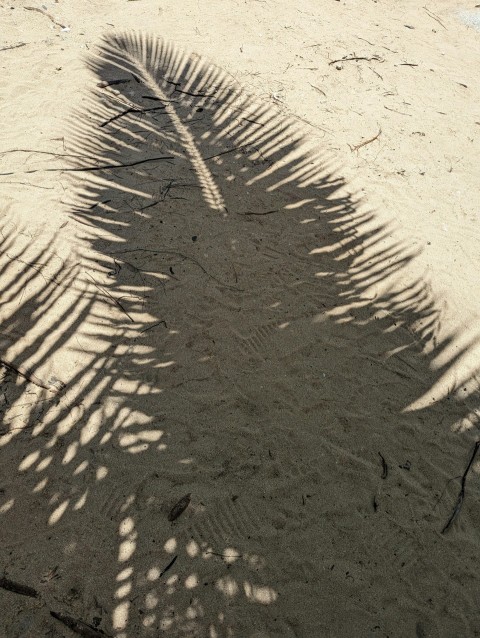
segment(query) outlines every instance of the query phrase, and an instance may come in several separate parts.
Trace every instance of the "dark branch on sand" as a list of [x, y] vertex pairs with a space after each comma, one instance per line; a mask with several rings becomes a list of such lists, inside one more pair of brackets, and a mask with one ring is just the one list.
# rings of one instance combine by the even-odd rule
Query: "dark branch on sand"
[[157, 106], [159, 107], [154, 107], [143, 109], [132, 107], [121, 112], [110, 118], [99, 125], [100, 127], [104, 127], [110, 123], [115, 121], [131, 113], [144, 113], [152, 111], [161, 110], [167, 108], [164, 106]]
[[329, 65], [333, 65], [333, 64], [342, 62], [351, 61], [376, 61], [383, 62], [384, 60], [380, 57], [375, 55], [375, 56], [370, 57], [360, 56], [349, 56], [339, 59], [334, 60], [329, 62]]
[[[160, 156], [122, 164], [107, 164], [95, 166], [84, 166], [72, 168], [63, 168], [37, 169], [24, 171], [25, 174], [30, 174], [40, 172], [89, 172], [96, 171], [131, 167], [146, 163], [165, 160], [174, 160], [174, 156]], [[8, 173], [0, 173], [0, 175], [11, 175], [16, 173], [10, 172]]]
[[456, 503], [453, 509], [452, 513], [447, 522], [440, 533], [444, 534], [450, 528], [458, 516], [460, 512], [465, 496], [466, 480], [469, 472], [473, 464], [480, 446], [480, 439], [475, 444], [469, 461], [461, 479], [461, 487], [457, 499]]
[[110, 292], [99, 285], [94, 278], [90, 273], [86, 273], [92, 280], [94, 284], [97, 288], [108, 296], [120, 309], [130, 320], [134, 324], [134, 320], [118, 299], [115, 298]]
[[50, 381], [44, 381], [39, 377], [30, 369], [22, 365], [15, 365], [12, 363], [3, 359], [0, 359], [0, 364], [26, 379], [28, 381], [40, 387], [53, 392], [58, 392], [65, 387], [64, 383], [57, 379], [53, 379]]
[[32, 587], [15, 582], [5, 577], [0, 577], [0, 588], [10, 592], [25, 596], [34, 598], [38, 597], [38, 592], [34, 589]]

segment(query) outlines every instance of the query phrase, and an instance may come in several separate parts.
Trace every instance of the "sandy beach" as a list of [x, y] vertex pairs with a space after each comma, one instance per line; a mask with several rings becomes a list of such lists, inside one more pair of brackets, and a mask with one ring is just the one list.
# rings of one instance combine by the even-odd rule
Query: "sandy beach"
[[0, 0], [0, 638], [360, 638], [455, 638], [480, 636], [480, 301], [478, 277], [480, 270], [480, 5], [456, 0], [430, 2], [371, 0], [163, 0]]

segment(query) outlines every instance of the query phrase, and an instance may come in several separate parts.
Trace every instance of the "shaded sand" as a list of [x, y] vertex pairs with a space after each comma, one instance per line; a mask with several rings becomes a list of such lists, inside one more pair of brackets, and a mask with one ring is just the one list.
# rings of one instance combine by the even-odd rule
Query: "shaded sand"
[[[476, 636], [480, 634], [478, 557], [480, 548], [479, 457], [469, 465], [478, 435], [478, 286], [480, 34], [460, 21], [461, 3], [440, 1], [429, 9], [412, 2], [254, 2], [138, 2], [55, 3], [2, 5], [0, 189], [2, 193], [0, 272], [2, 377], [0, 391], [0, 636], [231, 637]], [[455, 510], [465, 470], [463, 502]]]

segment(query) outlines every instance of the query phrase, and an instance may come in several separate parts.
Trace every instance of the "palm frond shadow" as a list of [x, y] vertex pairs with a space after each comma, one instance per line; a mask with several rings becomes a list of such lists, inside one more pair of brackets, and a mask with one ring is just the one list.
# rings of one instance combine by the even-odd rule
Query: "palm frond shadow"
[[[38, 387], [35, 407], [19, 410], [20, 426], [8, 425], [30, 386], [4, 379], [8, 400], [0, 442], [10, 473], [0, 510], [6, 524], [17, 508], [47, 511], [45, 525], [34, 528], [26, 515], [24, 528], [5, 533], [5, 544], [18, 554], [15, 576], [28, 564], [32, 585], [40, 588], [45, 602], [121, 638], [152, 635], [191, 636], [329, 635], [332, 625], [344, 636], [354, 627], [365, 636], [379, 623], [390, 632], [401, 612], [406, 627], [439, 627], [435, 608], [419, 620], [418, 601], [438, 598], [438, 587], [449, 583], [452, 571], [472, 578], [472, 566], [464, 555], [465, 536], [451, 539], [447, 557], [437, 537], [452, 500], [433, 508], [448, 479], [458, 474], [476, 423], [473, 411], [451, 395], [420, 410], [405, 411], [457, 363], [451, 356], [434, 374], [429, 366], [457, 337], [438, 338], [440, 314], [426, 284], [397, 285], [416, 252], [392, 238], [392, 229], [380, 223], [338, 175], [338, 167], [295, 121], [244, 94], [230, 77], [212, 65], [153, 37], [134, 33], [107, 37], [89, 62], [98, 86], [72, 121], [71, 150], [80, 159], [68, 166], [72, 180], [71, 214], [89, 251], [72, 257], [71, 269], [54, 266], [53, 256], [33, 255], [24, 262], [50, 264], [49, 279], [27, 266], [19, 278], [5, 262], [3, 294], [15, 299], [28, 277], [33, 290], [7, 318], [18, 335], [34, 329], [36, 312], [54, 317], [57, 287], [68, 286], [79, 305], [63, 303], [64, 313], [53, 320], [54, 336], [41, 350], [41, 335], [16, 353], [15, 365], [40, 366], [66, 345], [81, 358], [63, 392], [53, 398]], [[474, 586], [470, 592], [458, 591], [458, 610], [445, 611], [442, 627], [474, 622]], [[394, 478], [384, 490], [372, 469], [379, 465], [379, 452], [389, 462]], [[192, 494], [190, 506], [175, 522], [167, 520], [173, 504], [188, 492]], [[378, 595], [397, 601], [398, 613], [379, 613]], [[465, 504], [464, 525], [474, 525], [476, 514]], [[62, 577], [43, 581], [55, 565]], [[40, 618], [36, 627], [51, 628], [52, 619]], [[342, 619], [330, 601], [342, 600]], [[372, 595], [365, 584], [374, 580], [378, 587]]]

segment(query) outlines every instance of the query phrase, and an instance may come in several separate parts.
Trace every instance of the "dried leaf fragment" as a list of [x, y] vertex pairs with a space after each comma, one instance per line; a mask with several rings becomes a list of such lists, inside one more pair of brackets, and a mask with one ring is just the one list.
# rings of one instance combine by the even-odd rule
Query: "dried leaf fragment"
[[181, 514], [185, 511], [189, 504], [191, 499], [191, 493], [188, 493], [174, 505], [170, 512], [167, 519], [171, 522], [175, 521]]

